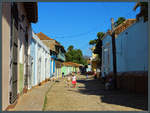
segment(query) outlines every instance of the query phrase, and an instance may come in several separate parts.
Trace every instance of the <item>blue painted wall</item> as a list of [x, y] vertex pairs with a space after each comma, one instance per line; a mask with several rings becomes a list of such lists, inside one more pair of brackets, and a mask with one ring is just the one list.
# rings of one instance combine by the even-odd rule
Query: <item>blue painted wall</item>
[[53, 73], [55, 73], [55, 60], [53, 60]]
[[145, 24], [142, 18], [141, 20], [134, 24], [126, 30], [124, 32], [120, 33], [116, 39], [117, 57], [117, 70], [118, 72], [135, 71], [147, 71], [148, 69], [148, 24], [146, 21]]
[[112, 51], [112, 37], [109, 35], [108, 35], [103, 39], [102, 43], [103, 47], [102, 48], [102, 72], [105, 72], [107, 74], [111, 72], [113, 72], [113, 58], [112, 54], [113, 56]]
[[[148, 24], [146, 21], [144, 24], [143, 19], [141, 19], [141, 20], [132, 25], [125, 30], [116, 37], [116, 50], [117, 68], [117, 72], [121, 72], [138, 71], [147, 71], [148, 69]], [[112, 41], [111, 36], [108, 35], [103, 39], [103, 57], [102, 62], [103, 62], [102, 67], [102, 72], [106, 71], [106, 74], [113, 71], [113, 64], [112, 47]], [[108, 55], [106, 51], [104, 51], [105, 48], [110, 48], [110, 52], [109, 57], [110, 62], [108, 65]], [[109, 47], [105, 45], [108, 43], [111, 45]]]
[[31, 53], [30, 54], [33, 59], [33, 70], [32, 71], [33, 74], [32, 77], [33, 75], [32, 79], [33, 77], [32, 82], [33, 80], [32, 84], [35, 85], [35, 75], [36, 77], [35, 72], [35, 64], [36, 66], [35, 59], [35, 43], [34, 39], [31, 38], [30, 43], [30, 49]]
[[52, 69], [51, 71], [52, 65], [52, 61], [50, 59], [50, 76], [49, 74], [50, 78], [52, 74]]
[[60, 50], [57, 56], [57, 59], [64, 61], [65, 61], [65, 54], [62, 52]]

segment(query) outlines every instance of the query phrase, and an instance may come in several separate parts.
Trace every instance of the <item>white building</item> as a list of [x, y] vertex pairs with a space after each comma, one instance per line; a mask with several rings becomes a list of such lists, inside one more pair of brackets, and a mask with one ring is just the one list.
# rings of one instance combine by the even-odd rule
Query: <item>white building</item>
[[31, 47], [30, 54], [33, 59], [32, 75], [32, 86], [33, 86], [37, 85], [43, 82], [50, 77], [50, 59], [51, 61], [50, 51], [47, 47], [47, 46], [42, 43], [42, 42], [38, 37], [38, 36], [33, 33], [32, 32], [33, 36], [30, 42], [31, 43]]

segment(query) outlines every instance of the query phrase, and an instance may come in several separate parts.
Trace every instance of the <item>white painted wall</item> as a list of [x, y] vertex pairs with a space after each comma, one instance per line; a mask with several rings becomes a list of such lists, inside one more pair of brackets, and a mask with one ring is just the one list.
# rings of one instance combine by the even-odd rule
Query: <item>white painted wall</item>
[[[38, 83], [43, 81], [47, 78], [49, 78], [50, 68], [50, 58], [51, 60], [50, 52], [46, 45], [43, 44], [41, 40], [40, 42], [40, 40], [33, 32], [34, 41], [35, 39], [36, 44], [35, 49], [36, 47], [35, 51], [36, 53], [35, 58], [36, 56], [35, 60], [36, 58], [35, 63], [36, 61], [35, 65], [36, 63], [35, 68], [35, 80], [36, 78], [35, 82], [35, 85], [39, 84]], [[41, 59], [41, 62], [39, 62], [39, 59]], [[46, 60], [47, 58], [47, 62], [45, 62]], [[46, 64], [46, 69], [45, 67]]]

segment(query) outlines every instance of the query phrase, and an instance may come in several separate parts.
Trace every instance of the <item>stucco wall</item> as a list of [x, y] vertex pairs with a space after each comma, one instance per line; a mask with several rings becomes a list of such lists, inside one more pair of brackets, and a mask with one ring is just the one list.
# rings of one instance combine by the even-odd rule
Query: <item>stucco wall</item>
[[5, 110], [9, 104], [9, 81], [10, 77], [9, 79], [10, 71], [10, 57], [9, 59], [10, 55], [10, 48], [9, 50], [10, 46], [9, 47], [10, 43], [10, 25], [11, 19], [10, 21], [11, 17], [11, 10], [10, 3], [2, 3], [2, 110]]
[[103, 44], [102, 51], [102, 72], [106, 72], [106, 74], [107, 74], [113, 71], [113, 63], [112, 48], [112, 37], [109, 35], [108, 35], [103, 39], [102, 44]]
[[[33, 52], [34, 50], [34, 56], [33, 53], [29, 53], [34, 57], [34, 64], [35, 62], [34, 69], [34, 80], [35, 78], [34, 82], [35, 80], [34, 85], [40, 84], [38, 83], [45, 81], [48, 77], [49, 79], [50, 71], [50, 63], [51, 57], [49, 52], [50, 52], [48, 47], [46, 45], [42, 44], [44, 43], [40, 40], [39, 39], [33, 32], [34, 44], [31, 43], [30, 50], [30, 52]], [[39, 60], [40, 59], [42, 60]]]
[[137, 71], [147, 71], [148, 69], [148, 22], [144, 23], [143, 20], [140, 20], [140, 21], [134, 24], [126, 30], [124, 32], [120, 33], [116, 39], [117, 61], [117, 71], [120, 72]]
[[54, 51], [55, 51], [55, 40], [41, 40], [48, 48]]
[[[24, 77], [25, 75], [23, 74], [27, 73], [25, 71], [25, 37], [26, 39], [25, 34], [26, 28], [29, 28], [30, 26], [30, 24], [27, 18], [26, 19], [25, 17], [23, 21], [19, 21], [18, 19], [18, 37], [19, 35], [18, 40], [18, 63], [19, 61], [18, 70], [18, 83], [17, 81], [18, 87], [18, 93], [21, 93], [23, 91], [24, 85]], [[23, 5], [23, 3], [17, 3], [18, 11], [18, 16], [20, 20], [22, 18], [22, 14], [23, 15], [26, 17], [26, 15], [27, 15]], [[28, 29], [28, 31], [29, 33], [31, 29]], [[30, 38], [30, 35], [29, 36]]]
[[35, 59], [36, 61], [35, 56], [35, 52], [36, 48], [35, 50], [35, 45], [36, 41], [35, 43], [34, 39], [31, 38], [30, 43], [30, 55], [31, 55], [33, 59], [33, 63], [32, 66], [33, 64], [32, 71], [32, 86], [36, 85], [35, 84], [35, 66], [36, 64]]
[[38, 54], [37, 53], [38, 49], [38, 45], [39, 44], [35, 43], [35, 59], [34, 57], [35, 61], [35, 65], [34, 69], [35, 71], [34, 76], [35, 80], [34, 85], [37, 85], [38, 83], [38, 76], [37, 78], [38, 74], [38, 70], [37, 72], [38, 66], [37, 68], [38, 64]]
[[[117, 68], [117, 72], [122, 72], [139, 71], [147, 71], [148, 69], [148, 24], [143, 22], [143, 19], [142, 19], [136, 23], [132, 25], [124, 31], [117, 36], [116, 39], [116, 50]], [[105, 70], [106, 74], [113, 71], [113, 64], [112, 47], [112, 41], [111, 36], [107, 35], [103, 40], [103, 60], [102, 65], [103, 73]], [[109, 48], [105, 46], [108, 42], [110, 45], [110, 65], [107, 65], [107, 55], [105, 55], [105, 54], [107, 50], [104, 52], [104, 49]], [[109, 71], [107, 71], [107, 69], [109, 66]]]

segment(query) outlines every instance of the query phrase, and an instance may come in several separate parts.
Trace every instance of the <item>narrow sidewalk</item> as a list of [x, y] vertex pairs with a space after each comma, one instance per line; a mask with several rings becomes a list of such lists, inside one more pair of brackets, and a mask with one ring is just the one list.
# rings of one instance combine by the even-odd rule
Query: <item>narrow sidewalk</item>
[[32, 89], [25, 94], [24, 94], [18, 99], [18, 103], [16, 105], [14, 109], [10, 109], [7, 111], [42, 111], [44, 103], [45, 95], [48, 90], [53, 84], [54, 82], [49, 81], [47, 82], [46, 83], [42, 85]]

